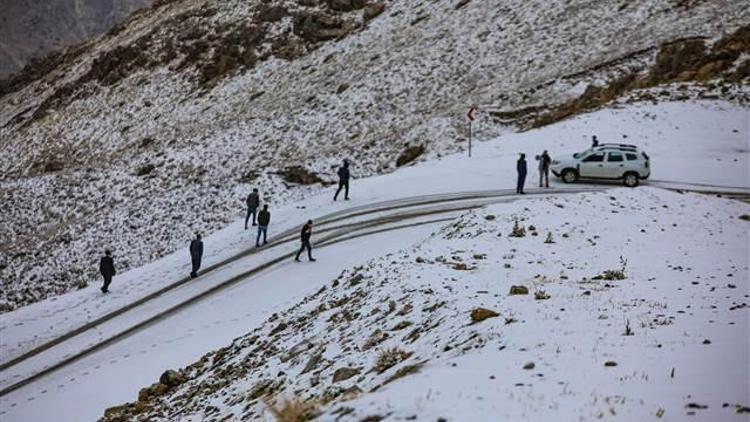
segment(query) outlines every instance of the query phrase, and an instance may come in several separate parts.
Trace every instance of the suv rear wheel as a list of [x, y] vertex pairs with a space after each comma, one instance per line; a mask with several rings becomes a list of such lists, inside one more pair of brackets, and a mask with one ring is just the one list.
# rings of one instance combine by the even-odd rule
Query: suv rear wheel
[[631, 172], [627, 172], [623, 177], [623, 182], [625, 186], [630, 187], [636, 187], [639, 183], [639, 177], [637, 173]]
[[572, 169], [564, 169], [561, 175], [563, 182], [568, 183], [573, 183], [577, 181], [578, 177], [578, 175], [576, 171]]

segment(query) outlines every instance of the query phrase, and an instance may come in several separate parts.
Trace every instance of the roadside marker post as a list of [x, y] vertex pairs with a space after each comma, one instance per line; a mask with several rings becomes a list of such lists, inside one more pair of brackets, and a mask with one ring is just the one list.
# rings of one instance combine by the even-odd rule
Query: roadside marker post
[[472, 145], [472, 123], [475, 119], [475, 113], [476, 109], [473, 105], [469, 110], [467, 116], [469, 120], [469, 137], [468, 156], [471, 157]]

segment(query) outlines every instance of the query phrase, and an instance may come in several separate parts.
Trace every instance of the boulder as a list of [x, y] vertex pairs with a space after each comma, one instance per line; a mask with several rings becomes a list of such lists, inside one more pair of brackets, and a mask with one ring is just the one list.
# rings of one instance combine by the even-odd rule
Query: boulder
[[334, 372], [332, 382], [335, 383], [346, 380], [360, 373], [360, 369], [344, 367], [338, 369]]
[[397, 168], [414, 161], [426, 151], [423, 145], [417, 146], [408, 146], [399, 156], [396, 161]]
[[525, 295], [529, 294], [529, 291], [527, 287], [522, 285], [512, 285], [509, 294], [512, 295]]
[[478, 323], [487, 319], [492, 318], [499, 316], [497, 312], [487, 309], [483, 308], [476, 308], [472, 310], [470, 316], [473, 323]]
[[160, 383], [165, 385], [168, 387], [175, 387], [181, 384], [185, 381], [185, 377], [177, 371], [171, 369], [166, 371], [160, 376], [159, 381]]

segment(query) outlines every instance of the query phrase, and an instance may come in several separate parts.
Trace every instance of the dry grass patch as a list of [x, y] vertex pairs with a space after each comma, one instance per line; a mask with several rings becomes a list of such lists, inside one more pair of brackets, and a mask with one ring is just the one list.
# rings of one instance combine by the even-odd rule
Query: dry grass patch
[[306, 402], [294, 397], [293, 399], [284, 399], [279, 403], [273, 405], [267, 402], [266, 404], [270, 412], [277, 422], [303, 422], [315, 419], [319, 413], [317, 403], [308, 401]]
[[392, 367], [409, 358], [413, 354], [410, 352], [406, 352], [397, 348], [390, 348], [382, 351], [378, 357], [376, 362], [372, 370], [379, 374], [384, 372]]

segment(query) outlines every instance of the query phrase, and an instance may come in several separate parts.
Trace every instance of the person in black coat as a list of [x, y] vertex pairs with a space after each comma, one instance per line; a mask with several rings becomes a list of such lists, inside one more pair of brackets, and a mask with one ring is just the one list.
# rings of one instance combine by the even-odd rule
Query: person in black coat
[[527, 164], [525, 158], [525, 154], [521, 153], [519, 158], [517, 162], [517, 170], [518, 176], [516, 193], [520, 194], [524, 194], [523, 189], [527, 173]]
[[109, 292], [108, 288], [112, 280], [112, 278], [116, 273], [112, 256], [110, 250], [105, 250], [105, 256], [101, 258], [100, 263], [100, 272], [104, 279], [104, 283], [101, 289], [102, 293], [107, 293]]
[[599, 141], [596, 135], [593, 135], [592, 138], [592, 148], [600, 146], [599, 145]]
[[201, 265], [202, 256], [203, 252], [203, 244], [200, 234], [196, 234], [196, 239], [192, 240], [189, 247], [192, 263], [192, 270], [190, 274], [191, 278], [197, 278], [197, 272]]
[[245, 222], [245, 231], [248, 227], [248, 222], [252, 214], [252, 226], [256, 226], [256, 212], [260, 202], [259, 194], [257, 188], [254, 188], [252, 192], [248, 196], [246, 200], [247, 212]]
[[347, 160], [344, 160], [343, 166], [339, 168], [338, 173], [339, 179], [339, 183], [338, 188], [334, 196], [334, 201], [336, 201], [338, 196], [342, 189], [345, 189], [345, 200], [349, 200], [348, 194], [349, 192], [349, 183], [350, 177], [349, 164]]
[[262, 232], [263, 238], [263, 244], [265, 245], [267, 242], [267, 231], [271, 216], [270, 212], [268, 210], [268, 205], [264, 205], [262, 210], [259, 213], [257, 218], [258, 224], [258, 228], [256, 240], [256, 247], [260, 247], [260, 238]]
[[549, 173], [551, 162], [551, 158], [547, 150], [544, 150], [541, 156], [539, 156], [539, 188], [544, 187], [549, 188]]
[[295, 258], [295, 261], [300, 262], [299, 258], [301, 253], [306, 249], [308, 253], [308, 257], [310, 261], [315, 262], [316, 260], [312, 257], [311, 252], [311, 246], [310, 241], [312, 230], [313, 223], [312, 220], [308, 220], [306, 224], [302, 228], [300, 235], [301, 235], [301, 246]]

